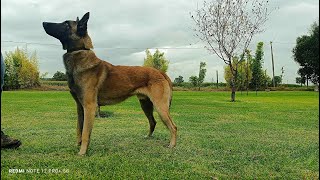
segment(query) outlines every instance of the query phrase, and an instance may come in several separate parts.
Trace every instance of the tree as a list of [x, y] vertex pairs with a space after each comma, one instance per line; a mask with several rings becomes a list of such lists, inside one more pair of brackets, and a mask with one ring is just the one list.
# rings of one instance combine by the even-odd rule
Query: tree
[[52, 79], [56, 81], [67, 81], [67, 75], [64, 73], [60, 71], [57, 71], [53, 76], [53, 78]]
[[200, 90], [201, 84], [202, 84], [206, 75], [206, 68], [205, 70], [206, 63], [204, 62], [200, 62], [199, 72], [199, 76], [198, 77], [196, 76], [192, 76], [189, 78], [189, 82], [195, 87], [198, 87], [199, 92]]
[[296, 83], [301, 85], [301, 87], [304, 83], [305, 84], [306, 79], [305, 79], [304, 75], [303, 77], [296, 77]]
[[190, 78], [189, 76], [189, 81], [193, 87], [197, 87], [198, 83], [198, 77], [196, 76], [191, 76]]
[[206, 71], [208, 70], [205, 69], [206, 63], [204, 62], [200, 62], [199, 73], [198, 84], [199, 92], [200, 90], [201, 84], [202, 84], [206, 75]]
[[308, 83], [312, 75], [312, 68], [309, 66], [304, 66], [303, 68], [299, 68], [297, 73], [302, 77], [304, 77], [302, 78], [306, 80], [305, 81], [308, 88], [309, 84], [310, 83]]
[[301, 36], [296, 39], [296, 46], [292, 49], [294, 61], [298, 63], [301, 67], [298, 71], [298, 73], [301, 77], [305, 77], [308, 87], [308, 82], [309, 80], [318, 86], [319, 84], [319, 26], [318, 22], [316, 22], [311, 25], [311, 29], [309, 33], [311, 35], [305, 35]]
[[43, 79], [41, 80], [45, 79], [46, 79], [46, 78], [49, 73], [47, 72], [44, 73], [40, 75], [40, 79]]
[[37, 57], [36, 52], [34, 52], [29, 58], [27, 51], [22, 49], [17, 48], [14, 52], [7, 52], [4, 60], [6, 65], [6, 67], [4, 79], [4, 87], [2, 87], [6, 90], [12, 89], [29, 88], [35, 87], [40, 85], [39, 78], [38, 58]]
[[162, 53], [157, 49], [155, 53], [152, 55], [148, 49], [146, 51], [146, 59], [145, 57], [143, 66], [148, 67], [152, 67], [164, 72], [167, 72], [169, 63], [169, 61], [165, 58], [164, 53]]
[[179, 86], [180, 85], [182, 85], [180, 84], [184, 82], [184, 81], [182, 76], [180, 76], [174, 79], [174, 83]]
[[[241, 60], [243, 61], [239, 62], [238, 63], [239, 59], [238, 57], [234, 57], [232, 63], [235, 64], [233, 65], [238, 64], [238, 75], [236, 80], [235, 81], [235, 85], [236, 83], [237, 90], [241, 90], [242, 91], [245, 86], [247, 90], [248, 83], [252, 78], [252, 73], [249, 62], [250, 63], [249, 59], [248, 61]], [[232, 83], [232, 74], [230, 70], [229, 66], [225, 66], [224, 69], [224, 77], [226, 81], [228, 86], [231, 87]], [[250, 58], [250, 55], [249, 57], [246, 58]]]
[[249, 86], [250, 82], [252, 78], [252, 67], [251, 69], [253, 58], [251, 54], [251, 52], [248, 48], [245, 52], [246, 62], [246, 68], [245, 66], [246, 72], [245, 70], [246, 76], [246, 88], [247, 94], [248, 96]]
[[268, 86], [272, 86], [272, 80], [270, 76], [268, 76], [267, 71], [265, 68], [264, 72], [262, 80], [263, 78], [263, 84], [265, 89], [269, 88], [268, 87]]
[[231, 101], [235, 102], [236, 83], [235, 83], [238, 73], [238, 64], [241, 60], [234, 64], [232, 62], [233, 57], [237, 55], [243, 55], [247, 49], [254, 35], [262, 32], [262, 27], [267, 20], [267, 16], [270, 14], [267, 6], [269, 1], [259, 0], [254, 0], [251, 4], [249, 0], [239, 0], [235, 1], [231, 0], [217, 0], [209, 2], [204, 1], [202, 8], [196, 10], [195, 15], [190, 16], [194, 20], [196, 27], [194, 30], [198, 38], [207, 44], [205, 47], [208, 51], [215, 54], [229, 66], [232, 75], [231, 82]]
[[262, 67], [264, 51], [263, 50], [263, 42], [259, 42], [257, 45], [256, 51], [255, 54], [255, 58], [252, 59], [252, 63], [251, 67], [252, 71], [252, 79], [250, 85], [251, 88], [256, 90], [260, 89], [265, 86], [264, 85], [265, 80], [264, 79], [264, 73]]
[[276, 87], [281, 84], [282, 80], [281, 76], [276, 76], [275, 75], [274, 80]]

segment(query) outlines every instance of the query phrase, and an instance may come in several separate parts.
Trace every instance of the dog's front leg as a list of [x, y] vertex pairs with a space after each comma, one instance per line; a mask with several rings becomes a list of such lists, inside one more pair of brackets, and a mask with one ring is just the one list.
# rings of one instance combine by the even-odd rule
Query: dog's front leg
[[78, 117], [77, 126], [77, 143], [80, 147], [82, 139], [82, 135], [84, 119], [84, 112], [83, 107], [78, 98], [76, 94], [75, 93], [70, 91], [70, 92], [72, 96], [76, 102], [77, 106], [77, 113]]
[[77, 103], [77, 110], [78, 116], [77, 131], [77, 144], [80, 146], [82, 142], [82, 135], [84, 120], [84, 111], [83, 106], [79, 103]]
[[[95, 115], [97, 102], [96, 98], [92, 97], [92, 95], [88, 95], [90, 96], [84, 96], [87, 98], [85, 98], [83, 103], [84, 113], [84, 122], [83, 126], [81, 147], [79, 153], [77, 154], [82, 155], [86, 154], [90, 141], [90, 137], [93, 126]], [[90, 98], [91, 97], [93, 98]]]

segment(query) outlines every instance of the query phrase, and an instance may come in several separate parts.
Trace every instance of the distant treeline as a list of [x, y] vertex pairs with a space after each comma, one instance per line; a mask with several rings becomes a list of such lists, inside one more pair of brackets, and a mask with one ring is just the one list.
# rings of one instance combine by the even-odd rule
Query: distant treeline
[[[43, 91], [50, 90], [69, 90], [68, 88], [67, 81], [56, 81], [51, 79], [53, 78], [44, 78], [46, 79], [41, 79], [39, 88], [36, 89], [41, 90], [45, 90]], [[314, 91], [314, 86], [305, 87], [307, 86], [305, 86], [301, 87], [300, 85], [292, 84], [281, 84], [280, 86], [276, 87], [270, 87], [266, 89], [269, 91]], [[230, 90], [226, 83], [221, 82], [217, 84], [218, 83], [207, 82], [205, 82], [201, 84], [201, 91], [228, 91]], [[177, 91], [199, 91], [198, 87], [194, 87], [193, 83], [187, 82], [183, 82], [181, 83], [173, 83], [174, 90]], [[246, 91], [246, 89], [241, 89], [238, 91]], [[251, 90], [249, 89], [249, 91], [253, 91]], [[260, 90], [263, 91], [265, 90]]]

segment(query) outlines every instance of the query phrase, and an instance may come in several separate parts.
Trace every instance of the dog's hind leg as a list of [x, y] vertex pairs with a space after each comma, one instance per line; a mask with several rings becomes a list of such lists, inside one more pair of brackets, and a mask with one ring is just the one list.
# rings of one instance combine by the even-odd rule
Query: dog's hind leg
[[[163, 86], [158, 86], [160, 87], [155, 87], [152, 89], [157, 89], [153, 92], [151, 92], [152, 99], [153, 104], [161, 119], [169, 130], [171, 134], [171, 137], [170, 144], [168, 147], [172, 148], [176, 146], [177, 132], [177, 128], [175, 124], [173, 122], [170, 116], [169, 109], [171, 98], [171, 93], [172, 93], [169, 87]], [[157, 90], [161, 89], [161, 87], [163, 88], [163, 92], [161, 93]]]
[[141, 106], [141, 107], [143, 110], [145, 114], [149, 121], [149, 125], [150, 127], [148, 137], [151, 137], [154, 131], [156, 124], [156, 122], [153, 115], [153, 104], [148, 97], [143, 98], [139, 98], [138, 96]]
[[101, 115], [100, 111], [101, 113], [100, 109], [100, 105], [97, 105], [97, 107], [95, 117], [97, 118], [101, 118], [100, 113]]
[[75, 93], [74, 93], [70, 91], [70, 92], [72, 96], [76, 102], [77, 106], [77, 112], [78, 116], [77, 127], [77, 144], [80, 145], [81, 145], [82, 134], [84, 118], [84, 112], [83, 107], [80, 102]]

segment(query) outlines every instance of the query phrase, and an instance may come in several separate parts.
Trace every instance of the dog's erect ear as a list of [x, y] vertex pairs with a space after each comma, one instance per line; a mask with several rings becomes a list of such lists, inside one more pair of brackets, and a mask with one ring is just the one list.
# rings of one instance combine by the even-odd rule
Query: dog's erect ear
[[77, 20], [78, 22], [77, 27], [77, 31], [80, 36], [84, 36], [86, 34], [87, 30], [87, 23], [89, 19], [89, 12], [87, 12], [82, 18], [79, 22], [78, 17]]
[[79, 17], [77, 17], [76, 21], [78, 24], [79, 20]]

